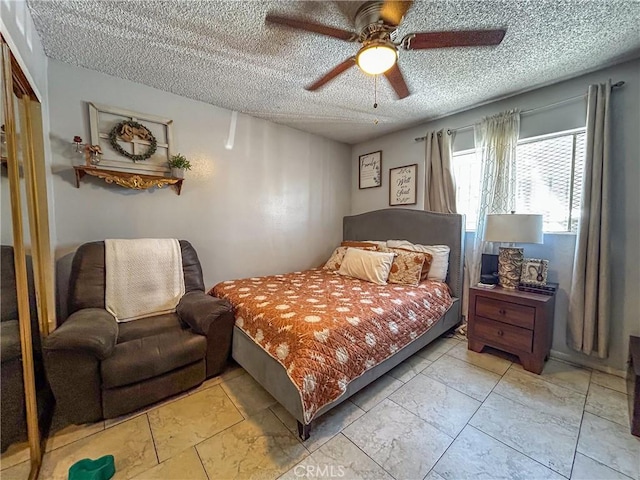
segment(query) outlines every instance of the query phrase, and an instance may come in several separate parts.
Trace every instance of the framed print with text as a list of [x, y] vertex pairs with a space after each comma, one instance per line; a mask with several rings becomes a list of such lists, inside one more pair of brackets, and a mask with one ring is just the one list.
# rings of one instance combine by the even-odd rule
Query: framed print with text
[[414, 205], [417, 203], [416, 196], [416, 186], [417, 164], [414, 164], [390, 169], [389, 174], [389, 206], [410, 205]]
[[359, 156], [359, 189], [363, 189], [377, 187], [381, 187], [381, 174], [382, 150]]

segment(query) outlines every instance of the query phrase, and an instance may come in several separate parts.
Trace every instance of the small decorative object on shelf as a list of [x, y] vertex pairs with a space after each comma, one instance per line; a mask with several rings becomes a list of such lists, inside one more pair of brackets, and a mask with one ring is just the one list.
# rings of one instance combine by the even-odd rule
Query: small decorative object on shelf
[[76, 187], [79, 188], [81, 179], [86, 175], [94, 176], [103, 180], [108, 184], [114, 183], [123, 187], [138, 190], [143, 190], [156, 187], [161, 188], [170, 185], [174, 187], [178, 195], [180, 196], [183, 178], [174, 178], [157, 175], [151, 175], [98, 168], [94, 166], [75, 166]]
[[100, 162], [100, 156], [103, 153], [99, 145], [95, 145], [85, 144], [85, 152], [86, 166], [95, 168]]
[[77, 135], [73, 137], [73, 142], [75, 145], [75, 150], [77, 153], [84, 152], [85, 158], [85, 165], [88, 167], [94, 167], [99, 164], [101, 159], [100, 157], [103, 153], [101, 148], [99, 144], [94, 145], [88, 144], [90, 143], [83, 144], [83, 138]]
[[81, 152], [81, 148], [79, 147], [83, 144], [83, 140], [82, 137], [76, 135], [73, 139], [73, 143], [75, 143], [76, 147], [76, 153], [80, 153]]
[[172, 177], [181, 179], [184, 178], [184, 170], [191, 170], [191, 163], [186, 159], [187, 158], [179, 153], [171, 156], [168, 164], [171, 169], [171, 173]]

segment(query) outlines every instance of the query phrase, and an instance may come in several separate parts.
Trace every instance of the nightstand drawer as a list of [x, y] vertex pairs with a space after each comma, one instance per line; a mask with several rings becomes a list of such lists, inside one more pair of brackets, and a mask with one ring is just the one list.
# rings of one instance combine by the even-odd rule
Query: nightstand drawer
[[486, 318], [533, 330], [534, 330], [535, 308], [523, 305], [493, 299], [488, 297], [476, 296], [475, 314]]
[[475, 317], [472, 324], [473, 334], [487, 341], [488, 344], [493, 344], [504, 347], [509, 351], [516, 350], [528, 352], [532, 352], [533, 340], [533, 331], [523, 328], [479, 317]]

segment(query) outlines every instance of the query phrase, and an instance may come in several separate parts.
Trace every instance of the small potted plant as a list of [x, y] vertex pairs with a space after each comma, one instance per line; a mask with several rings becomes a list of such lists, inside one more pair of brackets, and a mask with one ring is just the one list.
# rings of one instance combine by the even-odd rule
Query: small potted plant
[[171, 169], [171, 173], [172, 177], [177, 178], [184, 178], [184, 170], [191, 170], [191, 163], [186, 159], [187, 158], [179, 153], [171, 156], [168, 164]]

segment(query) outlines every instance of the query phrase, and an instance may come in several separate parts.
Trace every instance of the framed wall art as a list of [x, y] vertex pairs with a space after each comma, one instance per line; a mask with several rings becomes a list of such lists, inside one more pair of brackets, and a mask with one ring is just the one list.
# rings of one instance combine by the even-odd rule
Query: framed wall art
[[88, 103], [91, 135], [91, 144], [100, 146], [103, 153], [100, 167], [110, 169], [142, 174], [159, 175], [170, 173], [167, 163], [172, 154], [172, 120], [161, 117], [93, 103]]
[[359, 156], [359, 189], [364, 189], [376, 187], [381, 187], [381, 174], [382, 150], [370, 153]]
[[416, 195], [417, 164], [414, 164], [390, 169], [389, 174], [389, 206], [409, 205], [413, 205], [417, 204]]
[[548, 260], [540, 259], [524, 259], [521, 269], [520, 283], [530, 285], [544, 286], [547, 282]]

